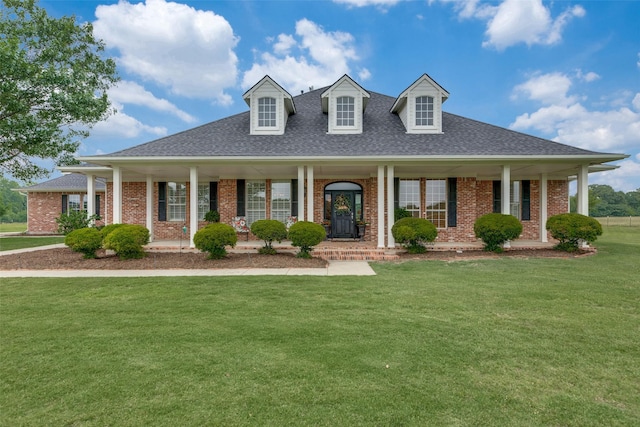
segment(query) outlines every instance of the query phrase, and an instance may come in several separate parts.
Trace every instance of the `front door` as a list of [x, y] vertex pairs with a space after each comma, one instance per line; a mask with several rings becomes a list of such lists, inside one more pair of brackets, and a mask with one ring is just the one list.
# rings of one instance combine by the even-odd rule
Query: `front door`
[[354, 191], [349, 191], [345, 190], [332, 192], [332, 237], [337, 238], [354, 238], [356, 234], [354, 208], [355, 196]]

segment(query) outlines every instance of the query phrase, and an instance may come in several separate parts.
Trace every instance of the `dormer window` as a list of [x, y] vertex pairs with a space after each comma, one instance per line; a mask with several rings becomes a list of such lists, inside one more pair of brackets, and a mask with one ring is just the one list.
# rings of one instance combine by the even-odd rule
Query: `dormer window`
[[337, 98], [336, 103], [336, 126], [341, 127], [354, 127], [355, 114], [354, 97], [348, 96], [342, 96]]
[[403, 92], [397, 98], [391, 109], [391, 113], [397, 114], [405, 127], [407, 133], [426, 134], [435, 134], [444, 132], [442, 120], [442, 103], [448, 99], [449, 93], [433, 80], [428, 75], [424, 74]]
[[276, 116], [276, 99], [271, 97], [263, 97], [258, 99], [258, 127], [277, 127]]
[[415, 122], [416, 126], [434, 126], [434, 101], [433, 97], [429, 96], [417, 96], [415, 103], [416, 107], [415, 114]]

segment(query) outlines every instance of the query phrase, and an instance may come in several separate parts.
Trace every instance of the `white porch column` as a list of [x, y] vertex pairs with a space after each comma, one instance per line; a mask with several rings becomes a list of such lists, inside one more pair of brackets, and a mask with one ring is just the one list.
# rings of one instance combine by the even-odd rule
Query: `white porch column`
[[122, 223], [122, 178], [121, 171], [120, 167], [113, 167], [113, 224], [117, 224]]
[[313, 166], [307, 166], [307, 221], [314, 222], [314, 171]]
[[146, 178], [146, 227], [149, 231], [150, 238], [150, 242], [153, 242], [154, 238], [153, 223], [153, 209], [154, 205], [153, 194], [153, 177], [149, 175]]
[[385, 201], [384, 196], [385, 192], [384, 191], [385, 187], [384, 182], [385, 175], [384, 170], [385, 169], [384, 165], [378, 165], [377, 182], [377, 214], [378, 236], [378, 248], [385, 248], [385, 241], [384, 237], [385, 231], [385, 214], [384, 209]]
[[548, 181], [546, 172], [540, 175], [540, 212], [539, 216], [540, 220], [540, 230], [541, 242], [548, 242], [546, 227], [546, 223], [548, 218]]
[[578, 173], [577, 200], [577, 213], [588, 216], [589, 215], [588, 196], [588, 165], [584, 164], [585, 165], [580, 165]]
[[298, 186], [297, 190], [298, 204], [298, 219], [302, 221], [305, 219], [305, 181], [304, 166], [298, 166]]
[[193, 165], [190, 169], [190, 197], [189, 201], [190, 209], [189, 234], [190, 238], [190, 247], [195, 249], [194, 240], [194, 236], [198, 228], [198, 168]]
[[96, 196], [95, 191], [95, 175], [87, 175], [87, 216], [90, 217], [96, 213], [96, 209], [95, 200]]
[[510, 174], [510, 165], [503, 165], [502, 169], [501, 184], [501, 214], [510, 214], [510, 188], [511, 190], [510, 181], [511, 181]]
[[388, 233], [387, 237], [388, 247], [391, 248], [395, 248], [395, 240], [392, 234], [392, 227], [394, 223], [394, 165], [388, 165], [387, 168], [387, 233]]

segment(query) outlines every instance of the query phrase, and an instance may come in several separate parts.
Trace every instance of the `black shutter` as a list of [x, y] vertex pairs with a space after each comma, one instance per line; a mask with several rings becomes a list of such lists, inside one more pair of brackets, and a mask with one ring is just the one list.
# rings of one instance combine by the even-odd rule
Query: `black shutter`
[[448, 190], [447, 222], [447, 227], [457, 227], [457, 178], [453, 177], [448, 179]]
[[67, 213], [68, 203], [68, 196], [66, 195], [62, 195], [62, 206], [61, 210], [62, 214], [66, 214]]
[[297, 216], [298, 214], [298, 181], [297, 179], [293, 179], [292, 181], [291, 179], [291, 215], [293, 216]]
[[521, 182], [522, 188], [522, 205], [521, 219], [524, 221], [529, 221], [530, 219], [530, 180], [524, 180]]
[[101, 216], [100, 213], [100, 195], [95, 194], [95, 213], [97, 216]]
[[167, 182], [158, 182], [158, 221], [166, 221], [167, 213], [167, 203], [166, 199], [167, 193]]
[[398, 178], [394, 178], [394, 210], [399, 208], [399, 202], [400, 184], [400, 179]]
[[501, 213], [501, 181], [497, 180], [498, 181], [493, 181], [493, 212], [496, 213]]
[[210, 199], [210, 203], [209, 210], [212, 211], [217, 211], [218, 209], [218, 183], [216, 182], [211, 182], [209, 183]]
[[245, 180], [240, 178], [237, 182], [237, 209], [236, 216], [245, 216], [245, 197], [246, 193]]

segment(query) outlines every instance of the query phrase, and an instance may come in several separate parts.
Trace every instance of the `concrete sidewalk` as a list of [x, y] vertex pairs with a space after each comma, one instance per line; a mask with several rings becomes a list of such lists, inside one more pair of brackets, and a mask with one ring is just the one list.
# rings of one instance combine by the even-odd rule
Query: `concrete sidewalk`
[[61, 278], [94, 277], [165, 277], [188, 276], [254, 276], [275, 275], [298, 276], [306, 275], [321, 276], [370, 276], [376, 274], [366, 261], [329, 261], [327, 268], [253, 268], [231, 269], [185, 269], [163, 270], [8, 270], [10, 271], [0, 270], [0, 278], [27, 278], [38, 277]]

